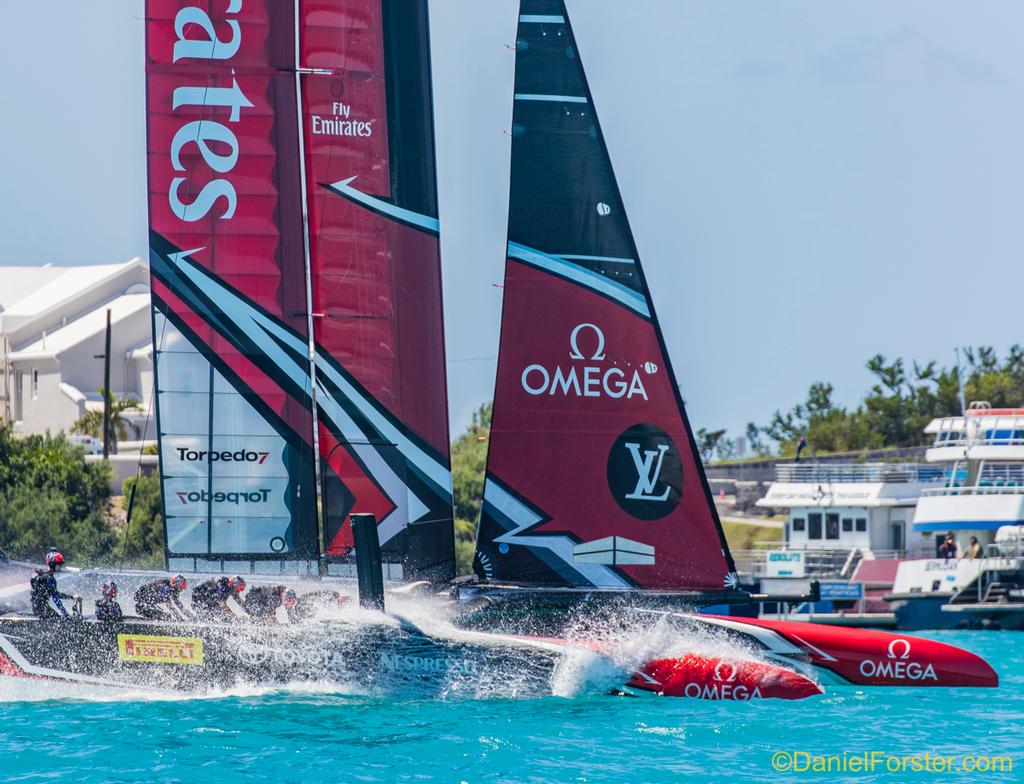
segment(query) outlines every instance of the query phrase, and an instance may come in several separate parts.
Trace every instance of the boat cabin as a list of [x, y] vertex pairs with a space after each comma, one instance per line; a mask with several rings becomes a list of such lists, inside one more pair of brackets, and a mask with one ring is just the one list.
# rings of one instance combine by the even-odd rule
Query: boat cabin
[[765, 497], [756, 502], [759, 507], [788, 510], [784, 533], [785, 548], [791, 550], [859, 550], [873, 553], [875, 557], [902, 557], [907, 551], [908, 531], [918, 499], [926, 488], [943, 486], [945, 479], [944, 467], [910, 463], [792, 463], [776, 465], [776, 476]]

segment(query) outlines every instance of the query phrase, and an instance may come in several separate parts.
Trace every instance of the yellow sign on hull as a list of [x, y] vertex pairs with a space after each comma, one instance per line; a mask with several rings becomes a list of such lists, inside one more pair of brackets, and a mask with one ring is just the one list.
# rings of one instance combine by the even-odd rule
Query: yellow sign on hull
[[202, 640], [198, 638], [146, 635], [117, 634], [119, 658], [124, 661], [162, 663], [184, 665], [202, 665], [204, 660]]

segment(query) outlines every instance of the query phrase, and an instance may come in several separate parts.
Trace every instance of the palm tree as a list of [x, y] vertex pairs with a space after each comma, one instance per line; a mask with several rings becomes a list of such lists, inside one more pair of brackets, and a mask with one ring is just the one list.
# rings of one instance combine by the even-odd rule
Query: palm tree
[[[140, 434], [139, 428], [124, 415], [127, 411], [140, 410], [140, 400], [130, 396], [118, 398], [111, 392], [109, 398], [111, 439], [110, 452], [117, 454], [117, 444], [119, 440], [128, 440], [130, 432], [137, 438]], [[72, 426], [72, 432], [93, 437], [102, 438], [104, 413], [102, 409], [89, 409]], [[98, 388], [100, 395], [105, 396], [104, 388]]]

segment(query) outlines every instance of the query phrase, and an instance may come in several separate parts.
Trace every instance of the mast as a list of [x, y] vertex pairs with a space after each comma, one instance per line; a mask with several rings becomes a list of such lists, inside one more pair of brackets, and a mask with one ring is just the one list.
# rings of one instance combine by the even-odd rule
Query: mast
[[[306, 197], [308, 190], [306, 175], [306, 158], [302, 108], [302, 74], [316, 71], [302, 68], [300, 0], [294, 0], [294, 43], [296, 100], [295, 105], [298, 132], [299, 156], [299, 175], [302, 198], [300, 200], [302, 215], [307, 327], [308, 341], [308, 358], [310, 381], [310, 407], [312, 419], [315, 500], [318, 550], [322, 553], [324, 545], [323, 537], [322, 482], [318, 417], [313, 304], [312, 277], [309, 232], [309, 218]], [[319, 559], [318, 574], [325, 573], [325, 564]]]

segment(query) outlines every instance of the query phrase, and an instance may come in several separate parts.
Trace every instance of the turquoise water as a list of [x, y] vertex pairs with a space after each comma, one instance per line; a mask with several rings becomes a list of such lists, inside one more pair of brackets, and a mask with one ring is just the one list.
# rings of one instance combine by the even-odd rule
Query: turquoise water
[[[180, 700], [96, 698], [53, 699], [56, 693], [0, 694], [0, 782], [72, 781], [77, 782], [627, 782], [730, 781], [1024, 781], [1024, 634], [1008, 632], [934, 632], [926, 635], [970, 649], [986, 657], [1000, 674], [1002, 685], [996, 690], [830, 688], [824, 696], [799, 702], [719, 703], [677, 699], [610, 697], [597, 694], [536, 700], [388, 701], [351, 694], [329, 684], [292, 690], [250, 691]], [[885, 757], [874, 773], [782, 773], [772, 770], [772, 755], [780, 751], [836, 756], [875, 751], [890, 755], [955, 755], [1011, 755], [1014, 772], [885, 772]]]

